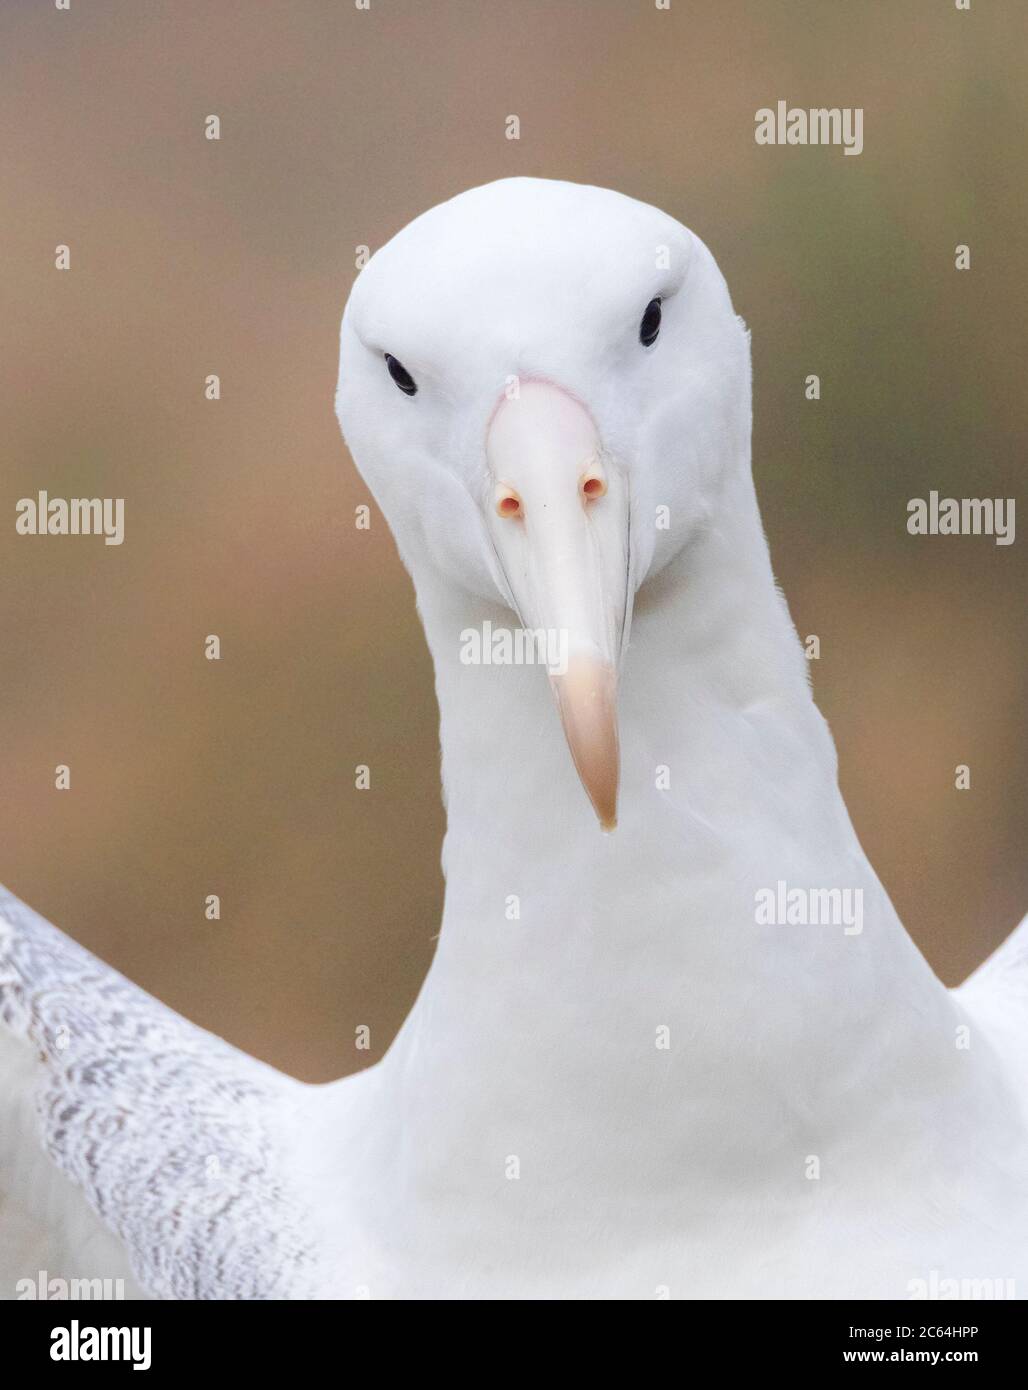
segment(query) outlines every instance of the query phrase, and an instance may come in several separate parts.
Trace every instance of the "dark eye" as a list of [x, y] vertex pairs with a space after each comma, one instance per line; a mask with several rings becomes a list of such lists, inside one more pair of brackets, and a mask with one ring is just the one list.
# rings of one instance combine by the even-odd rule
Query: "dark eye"
[[660, 330], [662, 314], [661, 309], [661, 300], [659, 297], [651, 300], [645, 310], [640, 324], [639, 335], [641, 343], [645, 346], [649, 347], [655, 342]]
[[415, 395], [418, 388], [412, 377], [398, 360], [389, 353], [385, 353], [385, 358], [390, 375], [399, 389], [409, 396]]

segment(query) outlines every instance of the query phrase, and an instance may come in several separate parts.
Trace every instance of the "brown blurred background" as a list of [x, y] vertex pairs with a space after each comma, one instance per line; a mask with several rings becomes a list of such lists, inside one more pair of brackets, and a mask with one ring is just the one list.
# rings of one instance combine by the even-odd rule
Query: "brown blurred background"
[[[326, 1080], [381, 1056], [431, 961], [442, 898], [436, 708], [411, 588], [378, 512], [369, 533], [353, 529], [354, 506], [368, 498], [340, 440], [332, 409], [339, 321], [360, 243], [376, 248], [420, 210], [474, 184], [517, 172], [605, 184], [664, 207], [711, 245], [754, 337], [754, 466], [773, 557], [800, 632], [821, 636], [814, 688], [839, 744], [842, 784], [863, 842], [914, 937], [948, 983], [961, 979], [1027, 910], [1024, 549], [981, 538], [909, 538], [905, 502], [934, 488], [959, 496], [1017, 496], [1025, 451], [1024, 6], [881, 0], [845, 5], [757, 0], [565, 0], [561, 3], [377, 0], [363, 13], [350, 1], [74, 0], [70, 12], [21, 0], [2, 10], [4, 459], [0, 507], [0, 879], [67, 931], [185, 1014], [296, 1075]], [[126, 543], [15, 535], [15, 502], [43, 487], [52, 495], [125, 497]], [[863, 106], [865, 150], [757, 147], [753, 113], [782, 97], [791, 105]], [[354, 791], [354, 764], [373, 766], [373, 791]], [[55, 764], [72, 766], [72, 791], [54, 790]], [[954, 791], [955, 764], [971, 765], [972, 790]], [[221, 894], [222, 921], [204, 920], [206, 894]], [[206, 634], [221, 635], [223, 660], [204, 660]], [[821, 375], [822, 401], [804, 400], [806, 374]], [[354, 1051], [357, 1025], [372, 1026], [372, 1051]], [[204, 400], [206, 374], [221, 376], [222, 400]], [[959, 242], [972, 249], [970, 273], [953, 269]], [[58, 243], [71, 246], [71, 272], [53, 268]], [[221, 117], [221, 142], [203, 138], [210, 113]], [[503, 138], [510, 113], [521, 117], [520, 142]]]

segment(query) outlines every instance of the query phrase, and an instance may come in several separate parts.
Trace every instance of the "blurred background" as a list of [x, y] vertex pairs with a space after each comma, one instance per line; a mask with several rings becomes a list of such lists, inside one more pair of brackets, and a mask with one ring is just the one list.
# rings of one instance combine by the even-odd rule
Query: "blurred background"
[[[380, 515], [358, 533], [353, 508], [369, 498], [340, 440], [332, 408], [339, 322], [360, 244], [376, 248], [421, 210], [467, 187], [517, 172], [607, 185], [660, 206], [695, 229], [714, 251], [754, 339], [754, 470], [774, 562], [800, 633], [820, 636], [813, 686], [839, 746], [841, 781], [859, 834], [909, 930], [947, 983], [958, 982], [1028, 911], [1024, 540], [908, 537], [905, 503], [934, 489], [957, 496], [1018, 496], [1025, 458], [1024, 65], [1028, 8], [928, 0], [870, 0], [852, 5], [756, 0], [585, 0], [475, 4], [460, 0], [270, 0], [89, 0], [68, 10], [17, 0], [0, 11], [5, 210], [2, 259], [4, 427], [0, 530], [0, 880], [76, 938], [189, 1017], [303, 1079], [328, 1080], [379, 1058], [410, 1005], [432, 957], [442, 898], [436, 714], [430, 669], [409, 584]], [[125, 497], [126, 543], [15, 535], [15, 502], [42, 489], [54, 496]], [[776, 103], [864, 107], [864, 152], [755, 145], [754, 112]], [[373, 791], [354, 791], [355, 764], [373, 766]], [[56, 764], [71, 765], [71, 792], [54, 791]], [[221, 635], [222, 661], [204, 660], [206, 634]], [[972, 270], [954, 270], [956, 244], [971, 246]], [[221, 921], [204, 919], [206, 894], [221, 895]], [[971, 790], [954, 790], [956, 764], [971, 765]], [[821, 376], [821, 401], [804, 400], [807, 374]], [[207, 374], [221, 376], [221, 400], [204, 399]], [[221, 117], [220, 142], [203, 138], [207, 115]], [[59, 243], [71, 247], [71, 271], [53, 268]], [[520, 116], [521, 141], [503, 138], [507, 115]], [[354, 1050], [359, 1024], [371, 1026], [371, 1051]]]

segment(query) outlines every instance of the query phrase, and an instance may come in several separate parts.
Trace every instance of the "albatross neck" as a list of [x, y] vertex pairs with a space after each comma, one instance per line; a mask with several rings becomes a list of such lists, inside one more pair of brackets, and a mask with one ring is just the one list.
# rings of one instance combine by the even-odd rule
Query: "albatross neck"
[[[423, 1239], [479, 1257], [482, 1245], [531, 1262], [540, 1230], [561, 1230], [574, 1251], [601, 1210], [656, 1239], [672, 1210], [678, 1225], [712, 1220], [711, 1194], [726, 1193], [742, 1175], [756, 1193], [794, 1179], [805, 1156], [844, 1140], [853, 1095], [860, 1093], [880, 1142], [922, 1119], [925, 1103], [961, 1063], [952, 1043], [953, 1004], [907, 936], [855, 838], [837, 787], [832, 740], [810, 697], [803, 654], [772, 576], [751, 487], [741, 489], [726, 525], [710, 528], [640, 590], [620, 691], [622, 778], [619, 827], [603, 836], [571, 766], [544, 672], [537, 667], [463, 665], [460, 632], [511, 618], [413, 568], [437, 676], [448, 828], [443, 857], [448, 886], [439, 948], [421, 994], [384, 1060], [342, 1095], [370, 1104], [344, 1127], [373, 1177], [352, 1190], [370, 1211], [417, 1196], [430, 1214]], [[801, 890], [850, 889], [863, 894], [861, 927], [758, 922], [754, 895], [781, 882]], [[517, 1160], [535, 1175], [507, 1213], [503, 1163]]]
[[[870, 997], [896, 989], [932, 1008], [945, 994], [908, 938], [857, 841], [838, 788], [834, 745], [810, 694], [806, 660], [772, 572], [750, 477], [725, 490], [718, 520], [693, 538], [637, 595], [629, 650], [625, 653], [619, 698], [622, 762], [619, 828], [603, 835], [571, 766], [544, 669], [538, 666], [462, 664], [462, 634], [490, 622], [493, 630], [515, 626], [511, 615], [416, 570], [419, 602], [435, 664], [448, 827], [443, 856], [447, 893], [440, 947], [426, 990], [459, 997], [462, 1018], [480, 1005], [468, 999], [469, 988], [508, 1024], [516, 1007], [589, 980], [596, 1011], [627, 988], [706, 1000], [717, 1011], [733, 1000], [740, 1007], [776, 980], [839, 1027], [849, 1018], [862, 1027]], [[773, 893], [772, 916], [791, 890], [840, 892], [843, 909], [860, 921], [811, 924], [757, 921], [757, 894]]]

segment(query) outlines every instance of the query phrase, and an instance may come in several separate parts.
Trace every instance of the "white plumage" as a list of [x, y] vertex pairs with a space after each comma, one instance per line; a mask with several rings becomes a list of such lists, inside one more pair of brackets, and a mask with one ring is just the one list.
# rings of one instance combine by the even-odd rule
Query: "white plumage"
[[[445, 915], [438, 953], [421, 995], [386, 1058], [369, 1072], [320, 1088], [287, 1079], [172, 1014], [8, 896], [0, 900], [0, 1010], [11, 1031], [3, 1104], [0, 1280], [5, 1294], [34, 1273], [124, 1274], [127, 1259], [145, 1292], [183, 1297], [365, 1296], [908, 1296], [930, 1278], [1023, 1280], [1028, 1272], [1028, 929], [1024, 926], [958, 991], [944, 989], [910, 941], [856, 840], [837, 786], [833, 742], [810, 696], [802, 652], [771, 571], [750, 474], [749, 342], [711, 255], [689, 231], [661, 213], [606, 190], [518, 178], [470, 191], [413, 222], [362, 271], [344, 317], [337, 411], [358, 465], [389, 519], [414, 582], [437, 676], [447, 814]], [[512, 624], [512, 606], [530, 627], [554, 619], [569, 631], [572, 669], [556, 687], [565, 733], [538, 667], [464, 664], [461, 633]], [[862, 930], [758, 922], [755, 898], [778, 885], [862, 894]], [[657, 298], [663, 314], [658, 339], [640, 343], [639, 316]], [[604, 482], [599, 500], [569, 500], [587, 464]], [[47, 1160], [24, 1115], [31, 1071]], [[574, 765], [602, 820], [620, 803], [616, 834], [600, 834]], [[496, 516], [508, 491], [521, 501], [521, 516]], [[610, 699], [619, 668], [620, 755]]]

